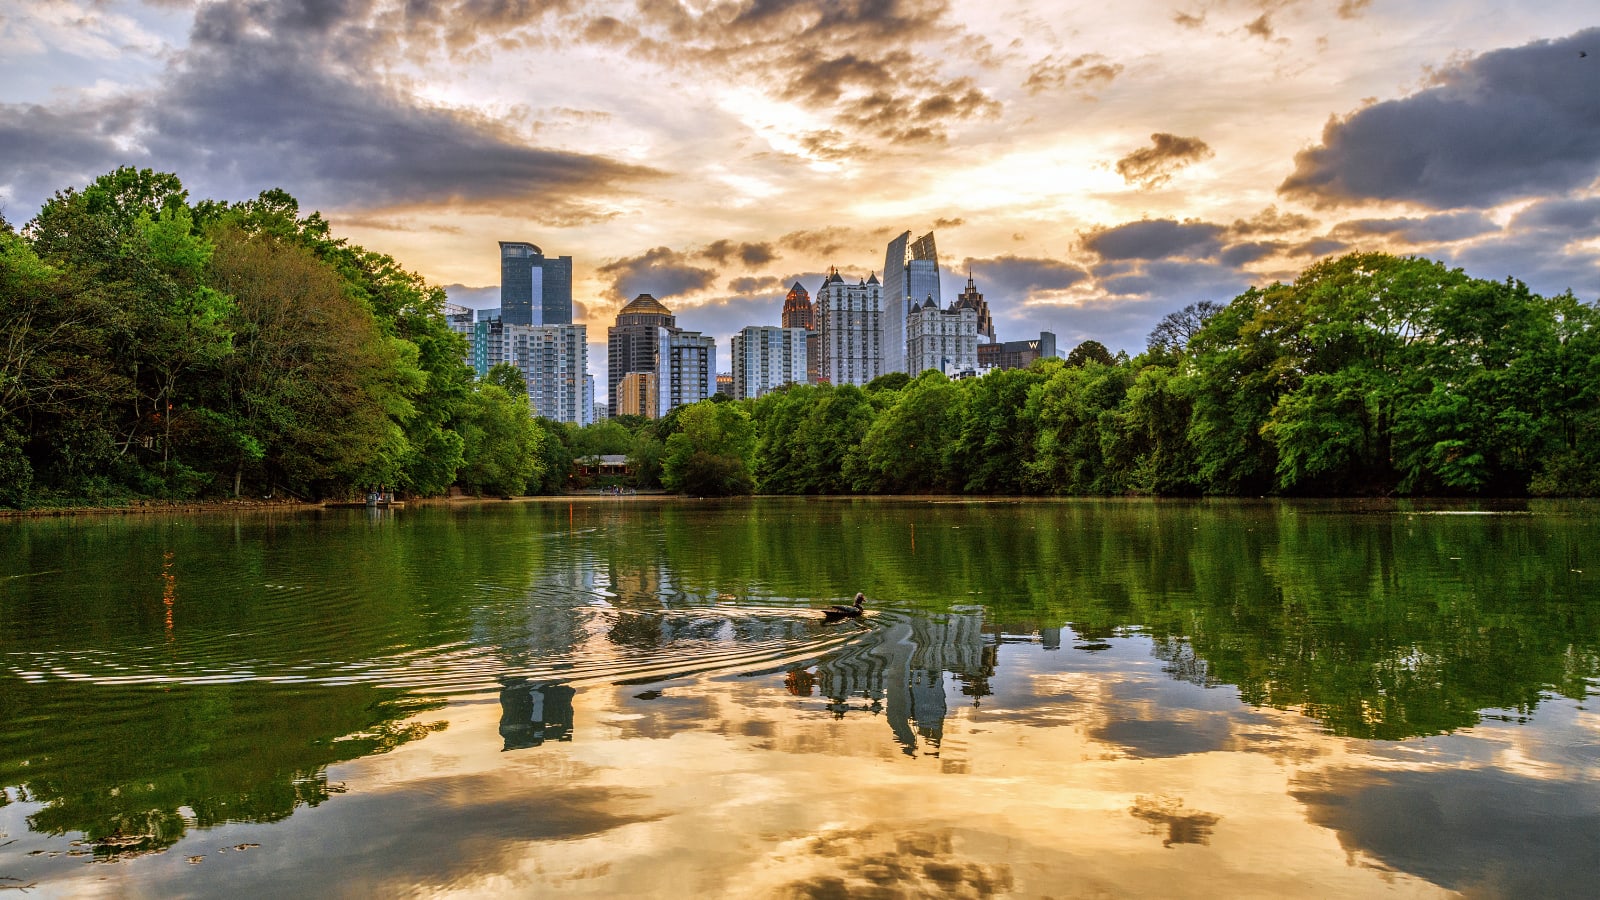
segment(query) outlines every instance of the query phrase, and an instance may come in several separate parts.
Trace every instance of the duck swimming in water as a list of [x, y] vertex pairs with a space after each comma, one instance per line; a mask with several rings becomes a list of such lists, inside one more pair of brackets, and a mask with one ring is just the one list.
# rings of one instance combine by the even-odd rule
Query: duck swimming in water
[[842, 605], [836, 604], [824, 609], [823, 612], [825, 621], [834, 622], [849, 618], [858, 618], [863, 615], [865, 598], [863, 593], [858, 592], [855, 598], [854, 605]]

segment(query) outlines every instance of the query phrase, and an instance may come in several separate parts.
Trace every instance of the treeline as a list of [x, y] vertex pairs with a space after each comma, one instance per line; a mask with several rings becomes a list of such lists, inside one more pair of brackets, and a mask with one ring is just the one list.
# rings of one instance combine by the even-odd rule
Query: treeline
[[464, 361], [465, 341], [448, 329], [441, 313], [445, 294], [387, 257], [334, 237], [319, 213], [301, 217], [296, 200], [279, 189], [242, 203], [193, 202], [175, 175], [122, 167], [82, 189], [60, 190], [20, 232], [0, 218], [0, 506], [101, 504], [136, 498], [335, 497], [381, 486], [420, 495], [441, 494], [455, 485], [472, 492], [507, 493], [560, 489], [568, 473], [548, 461], [562, 427], [530, 417], [527, 397], [489, 379], [477, 380]]
[[1359, 254], [1315, 264], [1294, 282], [1249, 290], [1225, 305], [1201, 303], [1166, 317], [1152, 333], [1144, 354], [1114, 358], [1097, 342], [1086, 342], [1065, 359], [953, 382], [937, 372], [885, 376], [866, 386], [795, 385], [750, 402], [701, 404], [678, 411], [642, 435], [641, 474], [648, 478], [652, 453], [659, 460], [662, 485], [689, 493], [864, 494], [904, 493], [1158, 495], [1600, 495], [1600, 312], [1570, 295], [1542, 298], [1515, 281], [1477, 280], [1428, 259]]
[[1293, 283], [1248, 290], [1228, 304], [1195, 304], [1159, 322], [1144, 353], [1130, 359], [1089, 340], [1065, 359], [955, 382], [935, 373], [884, 376], [868, 386], [795, 385], [753, 401], [712, 400], [674, 410], [660, 421], [621, 418], [581, 429], [532, 417], [520, 377], [506, 367], [477, 380], [441, 313], [445, 294], [390, 258], [333, 237], [327, 222], [278, 189], [241, 203], [191, 202], [176, 175], [124, 168], [55, 195], [20, 232], [0, 218], [0, 507], [101, 504], [139, 498], [339, 497], [381, 486], [416, 495], [549, 493], [583, 485], [572, 463], [601, 454], [627, 454], [634, 484], [696, 495], [891, 493], [1233, 495], [1600, 495], [1600, 312], [1570, 295], [1541, 298], [1516, 281], [1484, 282], [1425, 259], [1363, 254], [1318, 263]]

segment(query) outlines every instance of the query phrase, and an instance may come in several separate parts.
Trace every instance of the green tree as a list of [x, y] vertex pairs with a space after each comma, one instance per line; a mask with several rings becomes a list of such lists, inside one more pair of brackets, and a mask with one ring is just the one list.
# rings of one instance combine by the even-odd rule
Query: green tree
[[662, 485], [669, 490], [696, 496], [725, 496], [751, 493], [755, 486], [749, 468], [749, 459], [753, 449], [754, 432], [749, 414], [741, 404], [702, 401], [678, 409], [678, 430], [665, 439], [661, 478]]

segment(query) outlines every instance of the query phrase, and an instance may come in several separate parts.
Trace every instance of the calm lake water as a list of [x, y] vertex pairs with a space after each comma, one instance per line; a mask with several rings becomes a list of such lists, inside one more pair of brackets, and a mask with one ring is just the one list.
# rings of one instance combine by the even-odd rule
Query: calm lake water
[[[1500, 507], [1415, 503], [775, 500], [717, 503], [608, 498], [405, 510], [0, 521], [0, 888], [29, 887], [29, 895], [164, 897], [485, 895], [690, 896], [1379, 896], [1570, 897], [1600, 895], [1600, 505], [1555, 503]], [[868, 594], [865, 620], [825, 625], [814, 608]]]

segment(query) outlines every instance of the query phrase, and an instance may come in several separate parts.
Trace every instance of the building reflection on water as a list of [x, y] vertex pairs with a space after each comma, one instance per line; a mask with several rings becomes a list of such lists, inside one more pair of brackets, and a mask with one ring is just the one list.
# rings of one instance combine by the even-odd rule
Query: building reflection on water
[[934, 619], [914, 618], [889, 621], [841, 651], [823, 657], [814, 667], [798, 668], [786, 674], [786, 687], [796, 696], [820, 695], [828, 700], [828, 709], [840, 718], [856, 710], [885, 715], [893, 737], [905, 755], [940, 756], [944, 735], [944, 722], [948, 712], [946, 672], [960, 685], [962, 693], [977, 700], [992, 693], [988, 682], [995, 672], [998, 635], [984, 633], [982, 613], [956, 613]]
[[573, 699], [576, 693], [572, 687], [560, 684], [535, 684], [522, 679], [510, 679], [499, 693], [502, 712], [499, 729], [506, 751], [536, 747], [548, 741], [572, 741], [574, 720]]

